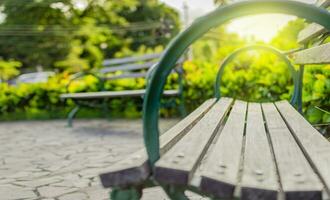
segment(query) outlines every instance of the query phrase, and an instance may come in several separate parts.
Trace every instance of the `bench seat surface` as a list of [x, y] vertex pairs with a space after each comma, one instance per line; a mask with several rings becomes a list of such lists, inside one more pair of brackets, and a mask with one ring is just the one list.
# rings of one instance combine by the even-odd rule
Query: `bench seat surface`
[[[187, 117], [161, 136], [160, 140], [161, 152], [161, 158], [156, 162], [153, 174], [150, 167], [146, 167], [148, 160], [145, 151], [137, 152], [124, 160], [105, 173], [100, 176], [105, 187], [125, 187], [142, 184], [151, 175], [160, 184], [194, 188], [202, 193], [216, 198], [230, 199], [237, 197], [244, 199], [259, 199], [276, 200], [279, 196], [283, 196], [287, 199], [320, 200], [329, 195], [330, 181], [330, 143], [315, 129], [286, 101], [271, 103], [251, 103], [222, 97], [218, 102], [213, 99], [207, 101]], [[135, 178], [131, 178], [133, 173]]]
[[[106, 98], [125, 97], [136, 97], [143, 96], [146, 92], [146, 90], [144, 89], [142, 90], [133, 90], [115, 91], [111, 91], [93, 92], [73, 93], [64, 94], [60, 95], [60, 98], [65, 99], [99, 99]], [[165, 96], [175, 96], [179, 95], [179, 91], [177, 90], [165, 90], [163, 94]]]

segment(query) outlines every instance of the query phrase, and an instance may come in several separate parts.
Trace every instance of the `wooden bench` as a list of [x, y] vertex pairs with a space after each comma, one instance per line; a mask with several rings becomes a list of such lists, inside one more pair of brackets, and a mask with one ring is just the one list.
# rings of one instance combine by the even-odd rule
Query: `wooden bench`
[[[106, 115], [108, 111], [107, 104], [107, 99], [131, 97], [129, 98], [139, 97], [143, 97], [145, 93], [145, 89], [117, 91], [106, 91], [104, 87], [105, 81], [109, 81], [121, 79], [130, 79], [145, 78], [147, 82], [153, 68], [161, 57], [161, 53], [157, 54], [148, 54], [141, 56], [130, 57], [115, 59], [110, 59], [104, 60], [103, 65], [105, 67], [95, 72], [88, 72], [78, 73], [74, 75], [67, 86], [67, 90], [73, 82], [88, 75], [94, 76], [98, 79], [100, 83], [99, 87], [100, 91], [94, 92], [67, 93], [59, 96], [63, 100], [72, 99], [76, 105], [68, 115], [68, 124], [71, 128], [73, 119], [81, 107], [85, 106], [92, 107], [101, 107]], [[176, 67], [170, 72], [178, 74], [178, 89], [165, 90], [163, 94], [164, 97], [173, 97], [174, 103], [171, 104], [176, 104], [174, 97], [180, 97], [179, 110], [182, 116], [185, 116], [185, 111], [182, 92], [183, 70], [182, 65], [184, 59], [180, 59], [175, 65]]]
[[[144, 101], [144, 116], [143, 114], [145, 148], [131, 155], [107, 169], [100, 176], [104, 188], [112, 188], [111, 199], [140, 199], [144, 188], [159, 186], [163, 188], [170, 199], [188, 199], [184, 192], [189, 190], [195, 193], [215, 199], [274, 200], [280, 199], [293, 200], [315, 200], [330, 199], [330, 144], [296, 109], [300, 106], [301, 96], [303, 65], [308, 64], [321, 64], [330, 63], [330, 53], [329, 44], [319, 45], [312, 48], [293, 53], [293, 63], [301, 65], [300, 70], [291, 69], [292, 65], [287, 63], [294, 79], [295, 89], [291, 102], [285, 101], [262, 103], [245, 102], [215, 94], [216, 98], [207, 100], [203, 104], [172, 128], [160, 136], [158, 129], [158, 119], [159, 103], [165, 80], [162, 75], [171, 71], [171, 67], [190, 44], [207, 32], [210, 28], [215, 27], [231, 19], [251, 14], [272, 12], [296, 15], [320, 24], [330, 31], [330, 13], [324, 9], [314, 6], [294, 1], [270, 0], [258, 0], [241, 2], [222, 7], [195, 22], [175, 39], [167, 49], [165, 55], [155, 70], [148, 86]], [[220, 68], [215, 86], [221, 86], [221, 72], [227, 63], [225, 59]], [[308, 43], [317, 41], [324, 32], [313, 36]], [[262, 49], [278, 54], [278, 50], [268, 47]], [[302, 44], [307, 48], [308, 46], [305, 40]], [[288, 60], [282, 53], [280, 58]], [[244, 51], [237, 50], [234, 54]], [[233, 59], [231, 55], [226, 60]]]

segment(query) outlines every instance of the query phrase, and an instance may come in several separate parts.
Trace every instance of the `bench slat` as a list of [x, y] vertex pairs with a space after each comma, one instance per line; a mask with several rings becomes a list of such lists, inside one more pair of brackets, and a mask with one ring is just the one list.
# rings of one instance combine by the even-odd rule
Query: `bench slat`
[[309, 25], [298, 34], [298, 42], [301, 43], [306, 43], [312, 39], [317, 37], [327, 32], [327, 30], [322, 26], [318, 24], [314, 23], [313, 23]]
[[[60, 96], [61, 99], [99, 99], [106, 98], [125, 97], [139, 97], [144, 95], [146, 91], [146, 90], [142, 89], [144, 90], [134, 90], [114, 91], [108, 91], [94, 92], [74, 93], [63, 94], [61, 95]], [[177, 90], [165, 90], [163, 94], [165, 96], [175, 96], [179, 95], [179, 91]]]
[[330, 196], [330, 146], [328, 141], [314, 128], [288, 103], [286, 102], [277, 102], [276, 105], [299, 143], [302, 148], [314, 165], [314, 166], [324, 182], [326, 184], [329, 196]]
[[322, 185], [317, 176], [314, 172], [303, 153], [299, 147], [283, 119], [273, 103], [266, 103], [261, 105], [262, 106], [266, 121], [268, 131], [270, 136], [276, 162], [279, 173], [282, 189], [287, 200], [308, 199], [309, 200], [322, 200]]
[[138, 64], [138, 63], [122, 65], [121, 66], [107, 67], [101, 69], [100, 72], [101, 73], [109, 73], [119, 71], [128, 71], [135, 70], [148, 69], [158, 63], [156, 62], [158, 61], [149, 61], [151, 62], [147, 62]]
[[133, 78], [139, 78], [146, 77], [147, 75], [147, 73], [125, 73], [127, 74], [122, 74], [113, 76], [105, 77], [104, 80], [116, 80], [120, 79]]
[[207, 157], [203, 164], [201, 169], [198, 173], [201, 177], [200, 188], [203, 192], [214, 195], [216, 198], [232, 199], [233, 197], [235, 187], [238, 182], [239, 162], [240, 164], [244, 132], [246, 111], [247, 107], [247, 103], [240, 101], [236, 101], [231, 111], [227, 121], [219, 134], [220, 134], [210, 153], [207, 154]]
[[[312, 39], [317, 37], [328, 31], [324, 28], [324, 27], [318, 24], [314, 23], [313, 23], [309, 25], [298, 34], [298, 42], [301, 43], [306, 43]], [[330, 6], [330, 0], [318, 0], [316, 4], [317, 6], [326, 8]]]
[[267, 136], [264, 124], [264, 122], [260, 103], [249, 103], [248, 109], [246, 131], [246, 144], [244, 154], [244, 163], [242, 179], [241, 185], [242, 187], [242, 193], [241, 195], [242, 199], [256, 200], [259, 199], [276, 200], [277, 198], [279, 188], [280, 188], [276, 171], [275, 164], [273, 161], [273, 157], [271, 153], [271, 148]]
[[136, 62], [155, 59], [162, 57], [162, 53], [158, 53], [160, 54], [149, 54], [142, 56], [136, 56], [121, 58], [111, 59], [107, 59], [103, 61], [103, 65], [106, 66], [115, 65], [131, 63]]
[[[134, 185], [138, 185], [144, 182], [149, 176], [151, 172], [149, 167], [147, 154], [144, 148], [143, 149], [131, 155], [127, 158], [113, 165], [108, 169], [104, 169], [105, 173], [100, 175], [101, 181], [104, 187], [124, 187]], [[205, 102], [199, 107], [185, 118], [169, 130], [160, 136], [160, 151], [161, 155], [165, 153], [191, 129], [204, 115], [214, 104], [216, 100], [214, 99], [210, 99]]]
[[324, 7], [325, 7], [325, 8], [330, 6], [330, 0], [318, 0], [317, 2], [317, 6]]
[[205, 115], [183, 138], [156, 162], [155, 167], [155, 171], [154, 176], [157, 181], [161, 183], [167, 184], [182, 185], [187, 185], [190, 180], [193, 173], [207, 149], [208, 146], [216, 134], [219, 127], [223, 121], [227, 112], [228, 112], [233, 100], [228, 98], [221, 98]]
[[330, 49], [330, 43], [329, 43], [316, 47], [304, 50], [293, 54], [295, 64], [329, 64], [330, 62], [330, 53], [329, 55]]

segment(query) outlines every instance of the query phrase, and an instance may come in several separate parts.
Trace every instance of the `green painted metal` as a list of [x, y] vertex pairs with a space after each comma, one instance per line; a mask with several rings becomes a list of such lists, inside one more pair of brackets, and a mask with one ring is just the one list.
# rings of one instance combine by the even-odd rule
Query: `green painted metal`
[[330, 13], [326, 10], [310, 4], [288, 0], [251, 0], [249, 1], [244, 1], [220, 7], [209, 14], [196, 20], [189, 28], [180, 34], [170, 43], [156, 68], [148, 85], [144, 103], [143, 121], [144, 129], [144, 140], [150, 162], [152, 165], [160, 158], [159, 149], [159, 138], [158, 115], [161, 95], [167, 78], [179, 58], [192, 43], [203, 35], [209, 30], [233, 19], [244, 16], [266, 13], [274, 13], [291, 14], [319, 24], [330, 30]]
[[[85, 76], [89, 75], [93, 76], [99, 80], [98, 85], [98, 86], [102, 92], [103, 91], [105, 90], [104, 85], [104, 80], [95, 74], [95, 73], [84, 71], [85, 72], [80, 72], [73, 75], [73, 76], [70, 80], [66, 86], [66, 90], [68, 93], [70, 85], [76, 80]], [[81, 107], [87, 106], [85, 104], [79, 101], [77, 101], [73, 100], [77, 106], [73, 108], [70, 112], [67, 117], [67, 123], [68, 127], [72, 127], [73, 125], [73, 120], [76, 115]]]
[[285, 55], [280, 51], [272, 47], [263, 45], [251, 45], [244, 47], [237, 50], [232, 53], [226, 58], [224, 60], [221, 64], [216, 77], [216, 81], [214, 86], [214, 90], [215, 98], [220, 99], [221, 95], [220, 86], [221, 88], [221, 82], [225, 67], [230, 63], [238, 56], [242, 53], [253, 50], [260, 50], [269, 52], [274, 54], [284, 61], [290, 72], [293, 80], [294, 86], [294, 91], [291, 100], [291, 104], [294, 105], [298, 106], [299, 100], [299, 85], [298, 83], [300, 82], [299, 78], [301, 78], [297, 76], [297, 72], [292, 64], [286, 55]]
[[189, 200], [189, 199], [184, 193], [185, 189], [177, 187], [171, 186], [162, 186], [163, 190], [165, 191], [169, 198], [170, 197], [171, 199], [182, 200]]
[[134, 188], [130, 188], [132, 189], [115, 189], [111, 192], [110, 197], [111, 200], [139, 200], [141, 198], [142, 194], [142, 190], [140, 190], [140, 191]]
[[303, 81], [304, 69], [304, 65], [300, 65], [299, 68], [298, 75], [299, 79], [298, 77], [298, 82], [297, 99], [297, 108], [300, 113], [302, 113], [302, 101], [303, 85]]
[[68, 120], [67, 124], [68, 122], [68, 127], [72, 127], [73, 122], [73, 118], [75, 117], [78, 112], [80, 108], [80, 106], [78, 105], [73, 109], [72, 109], [68, 115]]

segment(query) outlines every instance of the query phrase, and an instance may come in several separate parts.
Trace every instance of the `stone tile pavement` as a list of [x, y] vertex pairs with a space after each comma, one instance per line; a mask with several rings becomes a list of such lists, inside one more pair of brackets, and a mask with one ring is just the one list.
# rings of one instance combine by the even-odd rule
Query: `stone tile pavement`
[[[65, 120], [56, 120], [54, 121], [4, 122], [0, 123], [0, 200], [103, 200], [108, 199], [109, 194], [108, 190], [103, 189], [98, 178], [98, 174], [106, 171], [109, 166], [133, 152], [143, 147], [141, 120], [76, 120], [73, 128], [67, 128]], [[147, 200], [166, 199], [166, 195], [158, 188], [145, 190], [143, 199]], [[177, 120], [162, 120], [161, 125], [162, 132], [163, 131], [175, 124]]]

